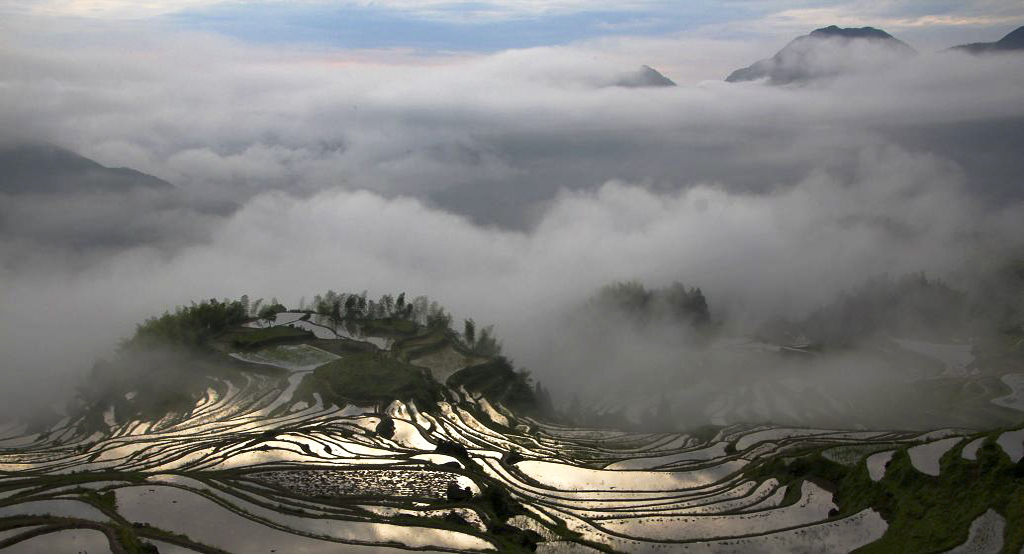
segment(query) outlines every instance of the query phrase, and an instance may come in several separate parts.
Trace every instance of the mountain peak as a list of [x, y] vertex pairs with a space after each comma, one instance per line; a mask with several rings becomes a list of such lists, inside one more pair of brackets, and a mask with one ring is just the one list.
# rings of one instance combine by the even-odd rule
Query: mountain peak
[[777, 85], [809, 81], [819, 77], [833, 76], [843, 72], [846, 67], [865, 60], [858, 60], [852, 53], [852, 47], [858, 44], [858, 49], [863, 50], [859, 45], [876, 49], [871, 56], [859, 56], [868, 60], [894, 54], [905, 55], [916, 53], [913, 48], [884, 31], [873, 27], [847, 28], [830, 25], [796, 38], [772, 57], [758, 61], [750, 66], [735, 71], [725, 79], [729, 82], [751, 81], [767, 78], [769, 83]]
[[49, 144], [26, 144], [0, 149], [0, 173], [4, 178], [0, 187], [0, 192], [20, 194], [27, 193], [46, 193], [80, 191], [94, 191], [123, 192], [134, 189], [171, 189], [173, 185], [156, 177], [125, 167], [107, 167], [74, 152]]
[[638, 69], [623, 76], [619, 80], [615, 82], [615, 86], [632, 88], [649, 87], [669, 87], [676, 86], [676, 83], [655, 69], [647, 65], [643, 65]]
[[816, 29], [809, 34], [810, 37], [824, 38], [833, 37], [840, 37], [850, 39], [859, 39], [896, 40], [893, 36], [883, 30], [871, 27], [851, 28], [842, 28], [835, 25], [831, 25], [827, 27]]
[[1024, 26], [1021, 26], [1007, 34], [997, 42], [997, 44], [1014, 45], [1018, 48], [1024, 46]]
[[950, 50], [960, 50], [975, 54], [995, 52], [1003, 52], [1024, 50], [1024, 26], [1021, 26], [1006, 35], [996, 42], [983, 42], [973, 43], [955, 46]]

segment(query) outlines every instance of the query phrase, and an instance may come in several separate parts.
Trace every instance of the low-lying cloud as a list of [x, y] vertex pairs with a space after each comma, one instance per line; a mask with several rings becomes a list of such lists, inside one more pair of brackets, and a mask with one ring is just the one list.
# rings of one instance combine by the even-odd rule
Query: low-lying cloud
[[[982, 158], [969, 135], [958, 139], [953, 131], [974, 124], [977, 132], [1023, 118], [1024, 57], [979, 58], [953, 53], [921, 56], [799, 88], [707, 82], [663, 89], [633, 89], [600, 85], [648, 60], [611, 65], [594, 59], [588, 45], [507, 52], [483, 57], [432, 60], [437, 65], [351, 63], [301, 51], [270, 53], [203, 37], [135, 53], [91, 52], [89, 68], [74, 53], [6, 48], [0, 53], [6, 72], [0, 90], [3, 143], [53, 141], [110, 165], [134, 167], [179, 185], [174, 203], [122, 198], [123, 208], [39, 197], [25, 198], [4, 218], [19, 222], [1, 238], [0, 340], [7, 366], [2, 385], [33, 389], [73, 383], [67, 376], [87, 366], [144, 317], [201, 297], [276, 296], [290, 304], [327, 289], [430, 295], [459, 315], [494, 324], [508, 354], [541, 379], [568, 387], [581, 369], [551, 354], [564, 315], [609, 281], [637, 278], [655, 287], [678, 281], [704, 289], [716, 317], [742, 323], [780, 314], [803, 314], [869, 276], [919, 271], [967, 281], [981, 266], [1021, 251], [1021, 196], [995, 177], [1015, 171], [1014, 141]], [[972, 169], [979, 158], [1004, 169], [989, 175]], [[155, 239], [117, 243], [118, 231], [129, 237], [152, 231]], [[119, 245], [90, 251], [80, 241]]]
[[[276, 296], [295, 306], [300, 295], [326, 290], [402, 291], [433, 296], [460, 316], [495, 323], [508, 353], [543, 380], [569, 385], [567, 364], [554, 364], [543, 355], [562, 324], [562, 317], [602, 285], [615, 280], [638, 279], [658, 285], [678, 280], [704, 289], [718, 318], [753, 321], [777, 313], [804, 313], [869, 276], [924, 270], [937, 275], [962, 275], [1021, 246], [1018, 231], [1023, 214], [1019, 206], [985, 210], [964, 191], [963, 177], [942, 161], [890, 147], [863, 151], [855, 180], [845, 181], [819, 172], [788, 189], [768, 195], [731, 193], [718, 186], [699, 185], [679, 192], [657, 193], [636, 185], [612, 182], [592, 191], [562, 193], [529, 233], [482, 226], [410, 198], [389, 199], [371, 192], [328, 191], [303, 199], [272, 192], [256, 197], [216, 227], [208, 241], [169, 253], [153, 248], [134, 248], [70, 274], [56, 260], [44, 260], [6, 271], [3, 303], [5, 348], [13, 367], [33, 368], [33, 375], [48, 382], [85, 363], [128, 333], [136, 321], [172, 306], [207, 297]], [[47, 346], [56, 339], [61, 349]]]

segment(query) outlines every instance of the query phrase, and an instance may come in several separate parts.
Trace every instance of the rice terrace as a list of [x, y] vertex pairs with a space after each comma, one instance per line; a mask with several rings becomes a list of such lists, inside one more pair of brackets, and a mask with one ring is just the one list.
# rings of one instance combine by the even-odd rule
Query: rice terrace
[[0, 554], [398, 554], [407, 552], [524, 554], [1024, 554], [1024, 3], [1020, 0], [700, 0], [0, 0]]
[[[421, 299], [407, 305], [403, 295], [370, 302], [375, 319], [286, 310], [278, 303], [255, 318], [241, 302], [205, 302], [147, 321], [122, 346], [117, 359], [96, 364], [105, 388], [82, 391], [80, 406], [56, 423], [6, 426], [0, 447], [2, 542], [11, 552], [66, 551], [70, 546], [91, 552], [337, 552], [340, 546], [360, 545], [358, 551], [649, 552], [911, 551], [953, 549], [958, 552], [1017, 550], [1024, 541], [1024, 529], [1006, 523], [1024, 516], [1024, 429], [1002, 428], [984, 432], [953, 428], [918, 431], [813, 428], [756, 424], [708, 426], [681, 433], [626, 431], [579, 427], [553, 416], [543, 386], [513, 368], [485, 334], [474, 341], [450, 329], [450, 315]], [[1013, 393], [1004, 396], [992, 376], [976, 373], [948, 378], [964, 391], [981, 386], [1002, 410], [1024, 410], [1015, 374], [1000, 376]], [[174, 387], [130, 368], [137, 363], [174, 376]], [[366, 298], [348, 294], [351, 314]]]

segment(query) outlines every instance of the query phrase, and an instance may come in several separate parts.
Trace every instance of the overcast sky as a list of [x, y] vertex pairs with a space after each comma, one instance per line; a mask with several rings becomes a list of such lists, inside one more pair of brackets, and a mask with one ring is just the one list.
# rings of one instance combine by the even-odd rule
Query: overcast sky
[[[996, 40], [1024, 22], [1020, 2], [742, 2], [445, 2], [4, 2], [0, 8], [0, 146], [53, 143], [113, 167], [129, 166], [173, 183], [171, 191], [4, 195], [0, 209], [0, 340], [10, 366], [0, 383], [64, 384], [143, 318], [203, 297], [276, 296], [291, 304], [326, 289], [431, 295], [461, 316], [496, 325], [510, 355], [542, 376], [555, 372], [531, 346], [555, 332], [548, 324], [611, 280], [636, 278], [658, 287], [676, 280], [705, 288], [714, 314], [800, 314], [871, 276], [922, 270], [962, 282], [984, 264], [1021, 252], [1020, 144], [1024, 136], [1024, 58], [1014, 55], [979, 57], [943, 50], [958, 43]], [[843, 72], [803, 87], [722, 83], [730, 71], [771, 55], [795, 37], [829, 24], [880, 26], [920, 51], [910, 59], [876, 47], [835, 50], [811, 63]], [[614, 85], [644, 64], [660, 69], [680, 87], [637, 89]], [[61, 336], [61, 349], [48, 348], [38, 337]]]
[[845, 1], [701, 0], [682, 2], [668, 0], [632, 1], [574, 0], [552, 1], [518, 0], [489, 1], [413, 0], [265, 1], [255, 2], [199, 0], [137, 2], [124, 0], [9, 0], [0, 7], [7, 33], [27, 26], [46, 31], [36, 40], [77, 42], [92, 32], [127, 27], [164, 34], [178, 32], [207, 32], [241, 39], [254, 44], [299, 44], [328, 49], [391, 49], [422, 54], [444, 52], [492, 52], [504, 49], [556, 45], [616, 36], [664, 38], [684, 35], [726, 40], [738, 38], [779, 42], [825, 25], [882, 27], [927, 50], [945, 48], [958, 43], [991, 40], [1024, 23], [1024, 7], [1012, 0], [992, 0], [969, 2], [923, 0], [882, 1], [876, 0]]

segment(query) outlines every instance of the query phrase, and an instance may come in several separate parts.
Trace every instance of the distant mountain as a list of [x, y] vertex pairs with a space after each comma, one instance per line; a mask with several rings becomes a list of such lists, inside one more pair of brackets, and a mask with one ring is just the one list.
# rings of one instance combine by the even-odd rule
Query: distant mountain
[[613, 86], [618, 86], [632, 88], [655, 87], [669, 87], [676, 86], [676, 83], [653, 68], [644, 64], [637, 70], [631, 73], [625, 75], [615, 82]]
[[778, 85], [809, 81], [821, 77], [833, 76], [841, 73], [852, 64], [862, 61], [850, 58], [862, 51], [865, 61], [888, 55], [906, 56], [916, 53], [913, 48], [882, 30], [870, 27], [854, 28], [841, 28], [834, 25], [813, 31], [809, 34], [796, 38], [772, 57], [761, 60], [749, 66], [735, 71], [726, 78], [727, 83], [767, 79], [769, 84]]
[[19, 194], [79, 192], [124, 192], [136, 189], [170, 189], [173, 185], [156, 177], [128, 168], [110, 168], [68, 150], [51, 145], [23, 145], [0, 150], [0, 193]]
[[1009, 33], [999, 40], [995, 42], [983, 42], [973, 43], [955, 46], [950, 50], [958, 50], [965, 51], [972, 54], [979, 54], [996, 52], [1019, 51], [1024, 50], [1024, 25]]

